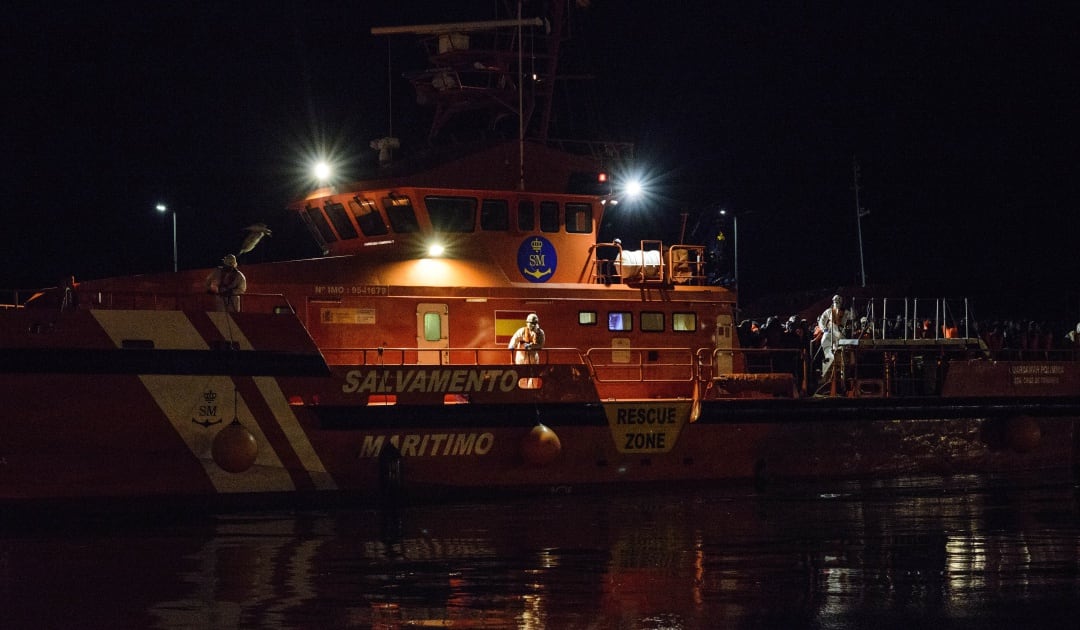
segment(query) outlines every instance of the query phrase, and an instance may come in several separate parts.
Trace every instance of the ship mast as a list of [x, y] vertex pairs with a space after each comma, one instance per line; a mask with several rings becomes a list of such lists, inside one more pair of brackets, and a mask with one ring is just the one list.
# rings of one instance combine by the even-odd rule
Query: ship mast
[[865, 288], [866, 284], [866, 279], [864, 263], [862, 230], [861, 227], [861, 218], [870, 213], [861, 207], [859, 195], [860, 190], [859, 179], [860, 170], [857, 160], [853, 159], [853, 172], [856, 214], [857, 220], [858, 239], [860, 268], [860, 278], [861, 286]]
[[[555, 13], [550, 21], [540, 17], [524, 18], [519, 0], [516, 18], [491, 20], [372, 28], [371, 33], [376, 36], [405, 34], [428, 36], [430, 69], [411, 77], [418, 94], [435, 105], [435, 114], [428, 140], [434, 140], [450, 119], [469, 111], [486, 110], [492, 113], [493, 121], [502, 113], [514, 113], [518, 120], [519, 166], [519, 189], [525, 190], [525, 135], [529, 133], [541, 141], [546, 141], [549, 122], [558, 46], [561, 37], [562, 9], [558, 3], [553, 6]], [[525, 73], [525, 27], [544, 29], [541, 56], [545, 64]], [[470, 34], [491, 33], [477, 42], [468, 40]], [[515, 33], [509, 41], [498, 36], [498, 31]], [[531, 89], [527, 107], [525, 92], [527, 80]], [[539, 105], [539, 123], [530, 120], [537, 111]], [[537, 51], [529, 51], [535, 67]], [[516, 90], [516, 100], [510, 93]]]
[[523, 82], [524, 78], [523, 64], [524, 60], [524, 45], [522, 19], [522, 8], [523, 2], [519, 0], [517, 4], [517, 21], [518, 75], [518, 113], [519, 173], [519, 190], [525, 191], [525, 154], [524, 135], [525, 131], [524, 114], [524, 86]]

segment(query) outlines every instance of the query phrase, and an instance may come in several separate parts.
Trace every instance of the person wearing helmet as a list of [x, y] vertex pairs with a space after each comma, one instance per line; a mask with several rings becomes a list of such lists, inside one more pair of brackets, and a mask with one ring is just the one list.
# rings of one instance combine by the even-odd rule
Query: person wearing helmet
[[545, 341], [545, 332], [540, 328], [538, 316], [533, 312], [527, 316], [525, 325], [517, 330], [511, 338], [508, 348], [514, 351], [514, 359], [516, 364], [539, 364], [539, 350], [543, 348]]
[[220, 307], [227, 311], [238, 312], [240, 307], [240, 295], [246, 292], [247, 285], [245, 276], [238, 268], [237, 257], [231, 253], [222, 258], [222, 264], [210, 273], [205, 280], [205, 284], [207, 293], [221, 296]]

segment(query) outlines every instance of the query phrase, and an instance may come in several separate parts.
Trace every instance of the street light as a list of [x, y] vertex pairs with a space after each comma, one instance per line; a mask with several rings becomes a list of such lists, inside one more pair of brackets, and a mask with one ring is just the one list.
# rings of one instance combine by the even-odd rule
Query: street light
[[[177, 240], [177, 215], [175, 209], [172, 213], [172, 229], [173, 261], [174, 273], [178, 271]], [[168, 212], [168, 207], [163, 203], [158, 203], [155, 208], [160, 212]]]

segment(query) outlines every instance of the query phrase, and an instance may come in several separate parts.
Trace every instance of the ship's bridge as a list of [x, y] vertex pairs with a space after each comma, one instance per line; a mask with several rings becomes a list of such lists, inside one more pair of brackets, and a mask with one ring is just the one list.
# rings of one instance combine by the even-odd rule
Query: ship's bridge
[[680, 245], [665, 248], [659, 240], [628, 245], [631, 251], [623, 251], [622, 243], [597, 243], [597, 233], [608, 198], [601, 196], [484, 189], [460, 189], [408, 186], [355, 189], [345, 193], [323, 188], [293, 206], [326, 254], [371, 256], [382, 262], [439, 257], [492, 264], [500, 268], [511, 283], [585, 283], [702, 284], [704, 279], [701, 247]]

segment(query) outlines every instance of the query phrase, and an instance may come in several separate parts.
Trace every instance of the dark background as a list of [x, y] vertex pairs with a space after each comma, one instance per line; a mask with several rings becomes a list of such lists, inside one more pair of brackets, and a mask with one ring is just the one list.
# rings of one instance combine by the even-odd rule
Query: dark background
[[[685, 212], [689, 231], [698, 242], [733, 232], [731, 224], [712, 225], [716, 208], [739, 214], [739, 276], [745, 300], [788, 291], [861, 284], [853, 167], [858, 162], [866, 282], [921, 297], [973, 297], [983, 314], [1064, 320], [1080, 319], [1077, 123], [1080, 21], [1069, 3], [721, 3], [594, 0], [576, 15], [565, 57], [571, 72], [594, 77], [587, 98], [560, 116], [562, 126], [636, 144], [637, 166], [648, 175], [650, 200], [606, 225], [607, 236], [675, 238]], [[357, 172], [374, 161], [368, 142], [391, 132], [406, 141], [423, 137], [428, 124], [399, 75], [424, 65], [409, 37], [373, 38], [370, 27], [493, 18], [497, 1], [407, 2], [115, 3], [64, 9], [43, 3], [9, 9], [5, 40], [4, 188], [9, 202], [0, 215], [0, 289], [52, 285], [68, 273], [84, 278], [171, 270], [171, 219], [153, 209], [161, 201], [178, 210], [180, 268], [210, 267], [239, 244], [241, 227], [264, 220], [276, 233], [245, 258], [251, 263], [313, 252], [288, 226], [284, 206], [311, 185], [305, 170], [316, 153], [332, 153]]]

